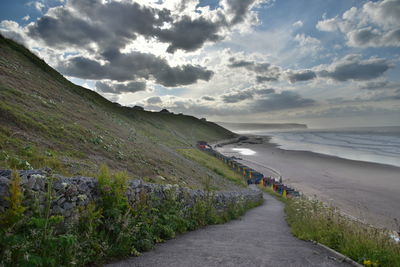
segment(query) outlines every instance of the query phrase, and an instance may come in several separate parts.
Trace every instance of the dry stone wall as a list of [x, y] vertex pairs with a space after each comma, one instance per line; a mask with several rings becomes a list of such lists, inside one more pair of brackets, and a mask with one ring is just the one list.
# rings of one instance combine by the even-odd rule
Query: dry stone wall
[[[66, 177], [52, 174], [50, 169], [19, 171], [21, 179], [21, 186], [23, 191], [24, 197], [23, 205], [30, 208], [27, 211], [28, 215], [34, 210], [44, 210], [46, 205], [49, 186], [51, 187], [51, 215], [63, 215], [67, 221], [76, 218], [79, 214], [78, 210], [83, 209], [91, 202], [97, 203], [100, 199], [100, 194], [97, 183], [97, 179], [92, 177]], [[206, 199], [210, 197], [215, 208], [219, 211], [223, 211], [233, 204], [244, 204], [247, 202], [257, 202], [262, 201], [262, 192], [249, 189], [244, 189], [237, 191], [219, 191], [210, 193], [202, 190], [193, 190], [188, 188], [171, 185], [163, 185], [146, 183], [140, 180], [129, 180], [126, 193], [129, 203], [133, 206], [138, 203], [143, 195], [151, 196], [160, 201], [165, 200], [170, 192], [173, 191], [177, 201], [182, 202], [185, 207], [192, 207], [197, 201]], [[0, 212], [4, 212], [9, 206], [8, 200], [11, 175], [11, 170], [0, 170]]]

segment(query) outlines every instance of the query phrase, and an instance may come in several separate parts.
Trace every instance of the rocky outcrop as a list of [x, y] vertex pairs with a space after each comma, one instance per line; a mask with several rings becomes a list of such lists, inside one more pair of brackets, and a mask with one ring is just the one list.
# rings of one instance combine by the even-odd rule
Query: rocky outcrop
[[[50, 188], [51, 196], [50, 211], [52, 215], [62, 215], [67, 221], [76, 218], [79, 214], [78, 210], [84, 208], [91, 202], [97, 203], [100, 199], [100, 194], [96, 178], [79, 176], [75, 177], [68, 177], [52, 174], [50, 169], [39, 170], [19, 171], [24, 198], [23, 205], [28, 208], [27, 213], [32, 213], [35, 209], [43, 211], [48, 200], [48, 191]], [[250, 189], [246, 189], [226, 192], [222, 191], [214, 192], [208, 192], [201, 190], [195, 190], [174, 185], [163, 185], [146, 183], [140, 180], [129, 180], [126, 195], [131, 205], [135, 206], [143, 195], [152, 196], [159, 201], [165, 200], [172, 191], [176, 200], [184, 204], [185, 207], [192, 207], [197, 201], [202, 200], [211, 199], [214, 206], [218, 211], [223, 211], [233, 204], [244, 204], [248, 202], [260, 202], [262, 199], [262, 192]], [[9, 206], [8, 200], [11, 171], [7, 170], [0, 170], [0, 212], [4, 212]]]

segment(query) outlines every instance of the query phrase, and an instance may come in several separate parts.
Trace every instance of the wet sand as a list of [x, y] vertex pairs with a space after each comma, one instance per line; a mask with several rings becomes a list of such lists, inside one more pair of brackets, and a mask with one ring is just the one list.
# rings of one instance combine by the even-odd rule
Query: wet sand
[[[373, 225], [399, 231], [399, 226], [394, 222], [395, 217], [400, 221], [400, 168], [388, 165], [379, 164], [343, 159], [311, 152], [283, 150], [268, 142], [269, 137], [263, 137], [263, 141], [258, 144], [240, 143], [226, 145], [216, 149], [225, 155], [240, 157], [243, 163], [267, 175], [277, 176], [282, 175], [284, 183], [297, 189], [308, 196], [314, 196], [323, 201], [338, 207], [341, 211], [362, 221]], [[257, 152], [252, 155], [243, 155], [232, 148], [247, 148]]]

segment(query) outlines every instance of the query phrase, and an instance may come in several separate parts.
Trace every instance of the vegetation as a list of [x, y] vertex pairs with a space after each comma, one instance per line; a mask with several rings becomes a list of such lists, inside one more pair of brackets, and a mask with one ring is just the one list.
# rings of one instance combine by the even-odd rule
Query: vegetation
[[[152, 181], [159, 181], [158, 177], [163, 177], [163, 182], [196, 188], [201, 188], [203, 179], [208, 173], [196, 162], [192, 162], [177, 155], [175, 149], [184, 147], [192, 148], [198, 140], [217, 140], [232, 137], [233, 133], [211, 122], [203, 121], [191, 116], [136, 110], [109, 101], [93, 91], [73, 84], [24, 47], [0, 36], [0, 168], [16, 169], [24, 169], [50, 167], [56, 173], [68, 175], [94, 175], [102, 163], [106, 164], [113, 170], [125, 170], [130, 176]], [[217, 174], [213, 173], [212, 186], [215, 188], [228, 187], [233, 190], [236, 186]]]
[[213, 171], [217, 174], [233, 182], [238, 185], [243, 186], [247, 185], [242, 175], [241, 175], [227, 166], [224, 162], [200, 150], [196, 149], [178, 149], [177, 151], [183, 155], [187, 158], [197, 162]]
[[191, 208], [184, 207], [182, 202], [177, 201], [173, 190], [170, 191], [166, 200], [162, 201], [148, 195], [143, 194], [135, 207], [129, 205], [125, 192], [127, 185], [127, 178], [126, 173], [111, 173], [108, 168], [103, 166], [98, 175], [98, 186], [102, 196], [100, 203], [91, 203], [86, 208], [79, 211], [79, 220], [65, 225], [63, 216], [50, 216], [52, 178], [47, 183], [48, 189], [46, 207], [35, 210], [31, 216], [22, 214], [26, 207], [22, 206], [23, 195], [19, 183], [19, 175], [13, 171], [9, 200], [11, 205], [7, 212], [1, 216], [0, 225], [0, 266], [81, 266], [91, 264], [100, 264], [112, 259], [135, 255], [152, 248], [154, 244], [172, 238], [177, 234], [204, 226], [208, 224], [222, 223], [238, 217], [250, 208], [261, 203], [249, 203], [245, 205], [231, 205], [226, 212], [220, 213], [213, 206], [210, 198], [198, 202]]
[[389, 236], [389, 232], [381, 229], [377, 229], [373, 227], [351, 219], [341, 214], [336, 208], [327, 206], [317, 200], [312, 200], [304, 198], [299, 198], [287, 199], [268, 188], [260, 187], [265, 191], [273, 195], [285, 203], [286, 220], [291, 228], [293, 234], [297, 237], [304, 240], [312, 240], [323, 244], [337, 251], [366, 266], [384, 266], [393, 267], [400, 266], [400, 244], [396, 244]]

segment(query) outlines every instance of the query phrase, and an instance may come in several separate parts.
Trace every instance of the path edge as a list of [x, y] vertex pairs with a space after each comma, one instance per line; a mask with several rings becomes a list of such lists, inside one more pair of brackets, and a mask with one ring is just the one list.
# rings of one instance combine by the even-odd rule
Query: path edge
[[308, 242], [311, 242], [317, 246], [326, 250], [330, 253], [334, 255], [341, 261], [344, 262], [348, 263], [355, 267], [364, 267], [364, 265], [358, 263], [350, 258], [331, 248], [318, 242], [312, 240]]

